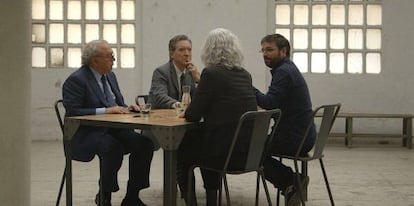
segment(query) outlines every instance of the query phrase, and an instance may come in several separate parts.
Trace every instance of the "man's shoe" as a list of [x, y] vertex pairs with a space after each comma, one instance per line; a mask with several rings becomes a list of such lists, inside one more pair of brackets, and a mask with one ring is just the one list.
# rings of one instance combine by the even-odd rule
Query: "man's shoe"
[[139, 197], [135, 199], [134, 197], [134, 199], [128, 198], [124, 198], [121, 203], [121, 206], [147, 206]]
[[301, 201], [300, 197], [295, 188], [294, 185], [291, 185], [287, 187], [283, 193], [285, 197], [285, 206], [300, 206], [301, 202]]
[[282, 193], [285, 197], [285, 205], [288, 206], [300, 206], [301, 204], [301, 198], [299, 192], [298, 187], [301, 187], [302, 195], [305, 195], [305, 190], [307, 187], [309, 183], [309, 178], [308, 176], [304, 176], [300, 174], [299, 173], [300, 177], [301, 183], [300, 185], [296, 179], [296, 174], [294, 174], [294, 184], [287, 187]]
[[[105, 198], [104, 196], [103, 206], [111, 206], [111, 200], [109, 198]], [[100, 193], [98, 192], [95, 198], [95, 201], [96, 205], [101, 206], [99, 205], [100, 197]]]

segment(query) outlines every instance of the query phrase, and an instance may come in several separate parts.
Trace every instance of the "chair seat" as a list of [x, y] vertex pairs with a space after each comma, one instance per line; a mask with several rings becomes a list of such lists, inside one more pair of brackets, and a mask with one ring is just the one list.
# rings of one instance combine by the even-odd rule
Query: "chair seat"
[[[323, 105], [315, 109], [302, 138], [301, 143], [295, 154], [299, 154], [302, 150], [303, 145], [308, 135], [310, 129], [315, 125], [314, 120], [315, 116], [319, 111], [323, 111], [322, 120], [319, 125], [317, 138], [312, 152], [309, 154], [298, 155], [294, 155], [272, 154], [272, 157], [279, 158], [281, 162], [283, 158], [284, 159], [294, 160], [294, 169], [296, 181], [299, 186], [295, 186], [301, 200], [301, 205], [305, 206], [305, 202], [307, 199], [307, 183], [306, 179], [300, 180], [304, 177], [307, 178], [307, 166], [309, 161], [318, 159], [320, 164], [325, 183], [328, 193], [331, 205], [334, 205], [334, 202], [330, 188], [326, 172], [324, 167], [322, 158], [324, 157], [323, 151], [326, 142], [341, 105], [339, 104]], [[280, 190], [278, 188], [277, 195], [277, 205], [279, 205]], [[302, 169], [300, 172], [298, 164], [299, 160], [302, 164]]]
[[219, 168], [210, 167], [206, 165], [194, 165], [194, 167], [197, 167], [213, 171], [220, 173], [232, 174], [233, 175], [242, 174], [252, 172], [259, 171], [263, 170], [263, 167], [261, 167], [253, 169], [248, 170], [240, 168], [232, 168], [228, 169], [225, 171], [223, 171], [223, 167]]
[[323, 153], [322, 155], [317, 155], [311, 156], [308, 154], [305, 155], [307, 156], [302, 156], [298, 157], [286, 155], [273, 154], [272, 156], [282, 158], [293, 160], [304, 161], [308, 161], [322, 158], [324, 157]]

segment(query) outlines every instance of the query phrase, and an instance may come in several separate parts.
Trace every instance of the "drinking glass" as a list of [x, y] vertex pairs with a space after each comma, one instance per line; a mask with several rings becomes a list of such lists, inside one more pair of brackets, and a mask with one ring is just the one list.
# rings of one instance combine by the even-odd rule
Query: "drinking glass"
[[185, 111], [182, 103], [178, 102], [175, 104], [176, 117], [181, 117], [183, 115], [184, 111]]
[[140, 104], [140, 109], [142, 110], [140, 110], [143, 117], [148, 117], [150, 116], [151, 108], [151, 104], [147, 103], [141, 106]]

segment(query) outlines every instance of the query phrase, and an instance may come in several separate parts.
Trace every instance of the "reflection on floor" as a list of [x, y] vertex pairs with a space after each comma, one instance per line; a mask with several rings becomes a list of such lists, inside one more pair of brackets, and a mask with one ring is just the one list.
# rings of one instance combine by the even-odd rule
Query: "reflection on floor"
[[[326, 149], [325, 165], [331, 185], [336, 205], [353, 206], [414, 206], [414, 150], [408, 150], [396, 142], [384, 145], [373, 141], [369, 143], [355, 141], [352, 149], [346, 148], [337, 142], [330, 143]], [[38, 206], [55, 205], [58, 189], [64, 166], [64, 158], [61, 142], [53, 141], [37, 141], [32, 143], [31, 192], [31, 206]], [[98, 174], [98, 159], [88, 163], [73, 162], [73, 184], [74, 206], [88, 206], [95, 205], [93, 201], [98, 188], [97, 184]], [[233, 205], [254, 205], [256, 175], [253, 173], [245, 175], [229, 176], [230, 196]], [[150, 206], [162, 206], [163, 167], [162, 150], [155, 152], [151, 170], [151, 187], [142, 191], [141, 198]], [[329, 205], [329, 199], [323, 181], [318, 162], [314, 161], [309, 166], [310, 183], [309, 188], [309, 198], [307, 205], [314, 206]], [[127, 177], [127, 155], [119, 174], [121, 190], [113, 194], [112, 205], [119, 205], [125, 193], [125, 188]], [[204, 205], [204, 196], [200, 176], [197, 172], [197, 191], [199, 205]], [[261, 187], [260, 205], [266, 205], [265, 196]], [[275, 189], [269, 184], [271, 195], [275, 204]], [[177, 205], [185, 205], [182, 200], [178, 198]], [[64, 194], [60, 205], [66, 205]]]

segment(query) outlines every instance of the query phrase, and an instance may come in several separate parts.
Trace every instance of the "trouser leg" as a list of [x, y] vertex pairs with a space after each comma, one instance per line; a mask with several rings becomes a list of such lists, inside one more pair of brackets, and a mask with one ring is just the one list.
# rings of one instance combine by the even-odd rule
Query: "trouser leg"
[[140, 189], [146, 188], [149, 187], [149, 180], [150, 168], [153, 155], [153, 150], [152, 143], [149, 139], [142, 138], [138, 147], [135, 151], [131, 151], [129, 158], [129, 181], [133, 184]]
[[[177, 180], [180, 189], [183, 194], [189, 190], [188, 185], [188, 179], [190, 174], [189, 170], [191, 166], [195, 164], [200, 157], [200, 153], [201, 143], [200, 138], [202, 134], [202, 129], [191, 129], [186, 132], [178, 150], [177, 155], [177, 168], [176, 172], [177, 176]], [[192, 186], [191, 191], [194, 190], [195, 181], [194, 180], [194, 175], [192, 175]]]
[[114, 144], [111, 149], [110, 151], [104, 152], [98, 156], [102, 157], [101, 158], [100, 164], [102, 164], [102, 176], [100, 181], [102, 181], [104, 192], [105, 193], [115, 192], [119, 190], [118, 179], [118, 172], [121, 166], [123, 158], [123, 153], [122, 149], [120, 145]]
[[293, 172], [291, 168], [287, 166], [286, 166], [279, 161], [269, 156], [265, 159], [264, 164], [264, 172], [266, 180], [267, 180], [272, 183], [275, 187], [280, 189], [284, 191], [286, 187], [293, 184]]
[[217, 204], [217, 190], [206, 190], [206, 205], [209, 206], [216, 206]]
[[127, 192], [128, 194], [128, 189], [136, 188], [138, 190], [149, 187], [149, 178], [151, 163], [153, 156], [153, 144], [151, 140], [141, 135], [130, 130], [125, 130], [117, 133], [118, 139], [121, 142], [125, 149], [125, 153], [129, 153], [129, 176]]
[[220, 186], [220, 174], [216, 172], [208, 170], [202, 169], [201, 168], [201, 173], [204, 184], [204, 188], [207, 190], [218, 190]]

